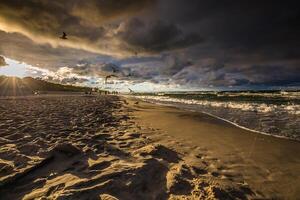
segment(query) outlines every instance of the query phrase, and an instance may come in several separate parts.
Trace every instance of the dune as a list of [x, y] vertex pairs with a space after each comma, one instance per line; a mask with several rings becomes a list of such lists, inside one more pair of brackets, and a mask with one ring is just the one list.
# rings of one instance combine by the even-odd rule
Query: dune
[[[192, 146], [158, 129], [143, 123], [137, 112], [141, 110], [142, 103], [138, 104], [116, 96], [95, 96], [41, 95], [20, 97], [0, 98], [0, 199], [101, 199], [105, 200], [128, 199], [244, 199], [265, 198], [264, 194], [250, 187], [245, 178], [234, 173], [230, 175], [230, 170], [218, 164], [218, 159], [209, 157], [201, 146]], [[227, 170], [227, 176], [223, 172]]]

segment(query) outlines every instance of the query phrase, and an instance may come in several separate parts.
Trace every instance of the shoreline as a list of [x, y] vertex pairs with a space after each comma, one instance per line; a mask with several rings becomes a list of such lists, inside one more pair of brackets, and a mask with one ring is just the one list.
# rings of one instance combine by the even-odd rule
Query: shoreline
[[[299, 141], [276, 137], [271, 136], [246, 130], [210, 115], [194, 111], [190, 111], [171, 106], [159, 105], [139, 100], [137, 107], [136, 115], [138, 115], [141, 122], [162, 130], [175, 140], [180, 141], [184, 141], [192, 146], [194, 145], [207, 149], [213, 157], [222, 158], [231, 165], [243, 166], [234, 170], [236, 174], [240, 173], [245, 177], [251, 188], [263, 188], [262, 191], [266, 198], [275, 198], [294, 199], [300, 195], [300, 191], [297, 187], [300, 183], [300, 156], [296, 154], [300, 151]], [[179, 127], [173, 128], [181, 124], [181, 131]], [[155, 119], [160, 119], [160, 123]], [[285, 186], [290, 184], [290, 188]]]
[[[299, 147], [286, 140], [275, 139], [255, 133], [243, 134], [243, 130], [211, 116], [181, 110], [174, 108], [152, 104], [112, 95], [64, 95], [45, 95], [9, 98], [1, 98], [0, 115], [0, 196], [7, 199], [37, 199], [41, 198], [62, 199], [119, 199], [123, 200], [142, 199], [168, 199], [172, 200], [195, 199], [293, 199], [300, 193], [297, 187], [300, 181], [298, 175], [300, 164], [297, 154]], [[281, 161], [276, 161], [274, 167], [270, 168], [274, 163], [274, 157]], [[291, 184], [287, 188], [286, 183]]]
[[157, 105], [162, 106], [172, 107], [175, 108], [189, 112], [202, 113], [210, 116], [220, 120], [231, 124], [239, 128], [247, 131], [264, 135], [273, 137], [278, 138], [294, 141], [300, 142], [300, 139], [295, 139], [290, 137], [284, 136], [282, 136], [265, 132], [256, 130], [240, 125], [239, 124], [226, 119], [210, 113], [204, 111], [200, 111], [183, 108], [182, 107], [171, 104], [159, 102], [155, 102], [149, 101], [142, 99], [134, 97], [124, 97], [127, 98], [132, 98], [137, 100], [138, 101], [142, 101], [148, 103]]

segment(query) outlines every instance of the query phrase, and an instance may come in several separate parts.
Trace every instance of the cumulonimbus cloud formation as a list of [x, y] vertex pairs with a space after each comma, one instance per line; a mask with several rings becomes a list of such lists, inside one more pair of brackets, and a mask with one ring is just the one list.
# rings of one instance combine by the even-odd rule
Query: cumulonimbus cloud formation
[[[77, 0], [62, 1], [54, 0], [35, 1], [4, 0], [0, 1], [0, 55], [27, 63], [31, 65], [53, 71], [57, 71], [65, 67], [72, 69], [72, 73], [89, 77], [102, 77], [109, 73], [109, 68], [113, 66], [118, 69], [118, 78], [133, 83], [146, 81], [161, 84], [199, 87], [246, 86], [258, 85], [267, 86], [279, 86], [300, 85], [300, 42], [299, 38], [300, 30], [298, 23], [299, 19], [300, 8], [297, 1], [237, 1], [167, 0], [112, 0], [108, 1], [90, 0], [83, 1]], [[67, 40], [58, 39], [63, 31], [69, 35]], [[79, 80], [70, 78], [64, 81], [72, 83]], [[83, 77], [80, 82], [85, 82]]]

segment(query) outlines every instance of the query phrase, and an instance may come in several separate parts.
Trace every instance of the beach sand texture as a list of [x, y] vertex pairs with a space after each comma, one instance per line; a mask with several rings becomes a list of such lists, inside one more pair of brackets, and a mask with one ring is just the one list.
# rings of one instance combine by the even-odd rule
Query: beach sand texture
[[[239, 128], [229, 123], [203, 113], [186, 111], [167, 106], [161, 106], [144, 102], [140, 102], [136, 107], [135, 115], [138, 122], [144, 126], [148, 126], [160, 130], [164, 137], [158, 136], [157, 141], [168, 146], [172, 146], [177, 151], [190, 156], [193, 161], [193, 155], [200, 158], [207, 163], [205, 169], [212, 172], [217, 177], [223, 179], [229, 179], [233, 182], [237, 183], [246, 182], [255, 193], [261, 194], [263, 199], [299, 199], [300, 195], [300, 146], [298, 141], [289, 140], [253, 132]], [[181, 145], [176, 144], [180, 141]]]
[[[259, 188], [253, 187], [248, 181], [252, 177], [245, 177], [242, 165], [246, 163], [235, 158], [232, 163], [227, 163], [228, 159], [222, 154], [218, 155], [211, 153], [207, 146], [201, 146], [195, 143], [168, 132], [164, 127], [157, 126], [153, 121], [162, 122], [165, 117], [153, 119], [153, 115], [146, 115], [148, 109], [154, 112], [158, 108], [142, 103], [138, 104], [116, 96], [43, 95], [39, 96], [0, 98], [0, 199], [126, 199], [240, 199], [273, 198], [265, 194]], [[173, 121], [180, 127], [180, 121]], [[240, 172], [235, 171], [234, 165]], [[203, 141], [208, 141], [208, 137]], [[225, 152], [230, 149], [225, 148]]]

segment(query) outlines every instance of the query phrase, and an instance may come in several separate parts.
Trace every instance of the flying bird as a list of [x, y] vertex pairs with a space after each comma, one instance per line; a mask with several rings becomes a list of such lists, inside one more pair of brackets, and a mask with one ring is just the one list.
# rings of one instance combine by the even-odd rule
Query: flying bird
[[118, 76], [111, 74], [113, 75], [109, 75], [105, 77], [105, 84], [107, 84], [107, 80], [110, 78], [114, 77], [118, 77]]
[[132, 89], [128, 88], [130, 92], [130, 93], [134, 93], [134, 91]]
[[116, 73], [118, 70], [114, 67], [112, 65], [111, 69], [112, 68], [113, 73]]
[[63, 34], [60, 38], [63, 39], [68, 39], [67, 36], [67, 35], [64, 31]]
[[128, 73], [127, 76], [127, 77], [131, 77], [132, 75], [132, 73]]

